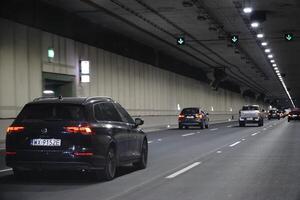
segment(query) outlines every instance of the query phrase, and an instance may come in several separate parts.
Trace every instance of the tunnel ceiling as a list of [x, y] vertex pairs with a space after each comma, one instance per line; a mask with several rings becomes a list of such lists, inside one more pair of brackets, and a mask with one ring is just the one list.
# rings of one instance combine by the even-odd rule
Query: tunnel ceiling
[[[63, 9], [73, 14], [106, 28], [159, 50], [177, 58], [208, 73], [213, 72], [215, 68], [224, 68], [228, 76], [226, 81], [232, 81], [239, 84], [242, 90], [250, 89], [257, 94], [264, 94], [268, 99], [278, 101], [283, 105], [290, 105], [285, 92], [262, 48], [249, 24], [249, 19], [241, 12], [244, 1], [220, 0], [126, 0], [43, 0], [43, 2]], [[300, 102], [299, 79], [300, 71], [297, 67], [297, 55], [300, 49], [299, 40], [288, 42], [284, 41], [283, 36], [285, 32], [292, 32], [295, 36], [299, 35], [300, 13], [298, 13], [300, 3], [296, 0], [270, 0], [266, 1], [252, 0], [252, 4], [255, 10], [265, 11], [267, 20], [262, 23], [261, 29], [264, 33], [281, 71], [286, 75], [284, 79], [287, 86], [290, 90], [291, 96]], [[232, 45], [229, 38], [230, 34], [237, 34], [240, 39], [238, 45]], [[183, 46], [176, 45], [176, 38], [181, 35], [185, 36], [186, 42]]]

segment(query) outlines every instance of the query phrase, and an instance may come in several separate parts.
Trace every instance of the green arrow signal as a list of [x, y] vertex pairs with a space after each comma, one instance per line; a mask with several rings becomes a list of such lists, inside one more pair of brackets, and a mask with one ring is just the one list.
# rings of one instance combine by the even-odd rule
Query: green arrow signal
[[233, 43], [237, 43], [239, 39], [238, 40], [238, 36], [234, 35], [231, 37], [232, 44]]
[[292, 34], [285, 34], [285, 39], [288, 41], [294, 40], [292, 39], [294, 38]]
[[177, 44], [180, 45], [184, 45], [185, 41], [184, 37], [179, 37], [177, 40]]

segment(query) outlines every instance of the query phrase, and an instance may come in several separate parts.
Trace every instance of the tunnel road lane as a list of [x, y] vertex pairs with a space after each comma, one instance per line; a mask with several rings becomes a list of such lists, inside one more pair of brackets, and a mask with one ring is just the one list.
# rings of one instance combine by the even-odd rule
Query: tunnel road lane
[[[218, 190], [217, 194], [234, 194], [234, 191], [223, 191], [221, 184], [222, 180], [217, 179], [219, 176], [225, 180], [229, 179], [233, 185], [230, 189], [235, 190], [234, 186], [239, 188], [239, 182], [229, 178], [227, 174], [232, 175], [235, 169], [239, 172], [238, 177], [250, 176], [253, 170], [253, 176], [258, 176], [257, 172], [253, 167], [262, 159], [274, 148], [278, 148], [283, 151], [282, 145], [288, 147], [287, 143], [299, 138], [293, 131], [300, 127], [300, 124], [293, 123], [288, 125], [286, 120], [279, 120], [274, 126], [273, 121], [267, 121], [265, 127], [258, 127], [254, 126], [241, 128], [234, 124], [230, 127], [226, 124], [215, 125], [216, 131], [194, 129], [182, 130], [167, 130], [148, 134], [149, 141], [154, 141], [149, 144], [149, 165], [147, 169], [138, 171], [134, 171], [131, 167], [123, 167], [119, 169], [118, 176], [115, 180], [108, 182], [94, 182], [80, 174], [66, 173], [51, 173], [44, 175], [37, 174], [27, 180], [18, 181], [14, 179], [11, 171], [0, 172], [0, 200], [28, 199], [32, 200], [39, 199], [47, 200], [58, 199], [72, 200], [81, 199], [91, 200], [122, 199], [134, 199], [139, 198], [150, 199], [185, 199], [178, 194], [178, 198], [174, 194], [187, 189], [186, 195], [190, 195], [196, 199], [207, 197], [206, 199], [211, 199], [214, 189]], [[239, 168], [239, 162], [247, 164], [250, 171], [246, 173], [244, 170]], [[5, 170], [2, 154], [0, 169]], [[262, 150], [261, 155], [259, 155], [254, 147], [258, 147]], [[238, 145], [231, 147], [228, 146], [240, 140]], [[212, 187], [210, 189], [200, 193], [202, 188]], [[183, 134], [196, 133], [187, 137], [182, 137]], [[244, 149], [249, 149], [249, 159], [247, 152], [240, 151]], [[251, 135], [259, 131], [262, 132], [254, 137]], [[168, 179], [166, 177], [171, 176], [175, 174], [174, 178]], [[182, 188], [181, 184], [185, 184], [186, 189]], [[288, 153], [293, 149], [287, 148]], [[247, 181], [244, 180], [243, 184], [247, 185]], [[291, 164], [297, 164], [290, 160]], [[279, 166], [281, 163], [273, 163]], [[272, 128], [267, 126], [273, 124]], [[202, 180], [201, 176], [206, 176]], [[284, 179], [283, 175], [279, 177]], [[267, 128], [264, 132], [263, 128]], [[294, 146], [291, 148], [298, 148]], [[268, 174], [265, 176], [272, 176]], [[238, 154], [239, 151], [242, 155]], [[267, 169], [264, 170], [268, 173]]]

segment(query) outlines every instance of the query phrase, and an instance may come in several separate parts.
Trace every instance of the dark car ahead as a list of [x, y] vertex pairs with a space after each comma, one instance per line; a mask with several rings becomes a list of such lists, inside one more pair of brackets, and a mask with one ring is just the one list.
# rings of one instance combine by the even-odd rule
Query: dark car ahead
[[110, 180], [114, 178], [116, 173], [116, 168], [121, 165], [131, 163], [136, 167], [140, 169], [146, 168], [147, 163], [148, 149], [147, 137], [143, 131], [137, 128], [144, 123], [139, 117], [134, 121], [124, 108], [110, 98], [104, 97], [95, 97], [85, 98], [81, 97], [79, 98], [43, 98], [37, 99], [25, 106], [12, 124], [7, 130], [6, 145], [6, 160], [7, 166], [13, 168], [14, 175], [22, 177], [26, 171], [41, 170], [76, 170], [80, 171], [84, 170], [94, 173], [96, 178]]
[[178, 117], [178, 125], [179, 129], [182, 129], [183, 127], [188, 128], [192, 126], [196, 126], [202, 128], [200, 129], [208, 128], [209, 126], [209, 119], [208, 115], [210, 115], [199, 108], [193, 107], [191, 108], [184, 108], [181, 112]]
[[292, 120], [300, 120], [300, 109], [294, 109], [296, 110], [292, 110], [288, 115], [288, 122], [290, 122]]
[[278, 119], [279, 120], [281, 118], [280, 111], [276, 110], [269, 110], [268, 117], [269, 120], [274, 119]]

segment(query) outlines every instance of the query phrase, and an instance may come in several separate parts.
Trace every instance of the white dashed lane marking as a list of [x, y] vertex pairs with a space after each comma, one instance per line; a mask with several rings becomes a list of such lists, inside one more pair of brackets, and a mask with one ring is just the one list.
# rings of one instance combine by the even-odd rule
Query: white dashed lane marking
[[194, 135], [196, 133], [190, 133], [182, 135], [182, 137], [185, 137]]
[[253, 136], [254, 136], [260, 133], [261, 132], [256, 132], [252, 134], [250, 135]]
[[199, 165], [200, 164], [202, 163], [200, 162], [196, 162], [192, 164], [174, 173], [166, 177], [167, 179], [171, 179], [176, 177], [181, 174], [187, 172], [189, 170], [190, 170], [195, 167]]
[[219, 129], [217, 128], [213, 128], [215, 129], [210, 129], [210, 131], [215, 131]]
[[242, 142], [240, 141], [234, 143], [228, 146], [233, 147], [239, 144], [240, 143]]

